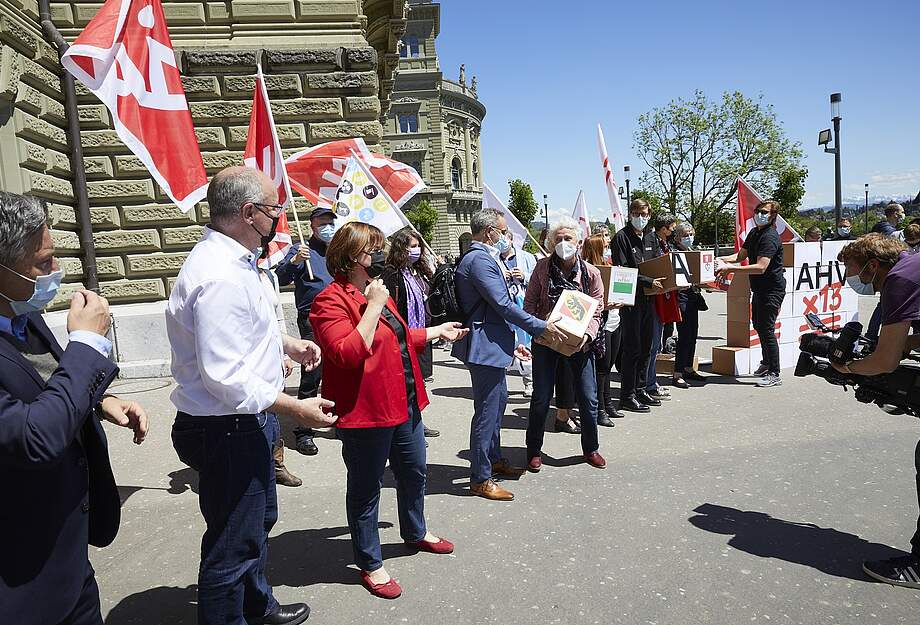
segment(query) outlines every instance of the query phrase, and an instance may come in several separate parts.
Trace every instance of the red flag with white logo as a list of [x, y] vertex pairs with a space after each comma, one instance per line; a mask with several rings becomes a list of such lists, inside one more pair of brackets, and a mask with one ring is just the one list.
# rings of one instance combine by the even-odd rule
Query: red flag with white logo
[[[749, 232], [756, 227], [753, 219], [756, 206], [764, 200], [743, 180], [739, 177], [737, 183], [737, 198], [735, 252], [740, 250]], [[802, 241], [802, 237], [791, 227], [782, 216], [778, 215], [775, 222], [775, 226], [780, 236], [782, 242]]]
[[142, 162], [163, 190], [181, 210], [188, 211], [206, 195], [208, 182], [160, 0], [108, 0], [61, 58], [63, 66], [103, 102], [110, 112], [117, 135]]
[[[292, 196], [279, 141], [274, 123], [263, 75], [259, 65], [257, 72], [253, 98], [252, 112], [248, 132], [247, 142], [244, 153], [244, 164], [249, 167], [260, 170], [270, 178], [276, 187], [278, 195], [278, 204], [285, 207], [285, 211], [292, 206]], [[270, 242], [267, 257], [259, 262], [268, 267], [274, 266], [283, 259], [292, 243], [291, 233], [286, 212], [282, 212], [278, 222], [274, 239]]]
[[332, 207], [349, 160], [353, 155], [360, 159], [396, 206], [400, 208], [413, 196], [427, 186], [416, 170], [410, 166], [381, 155], [370, 152], [362, 138], [356, 138], [325, 143], [294, 154], [285, 161], [292, 188], [317, 206]]

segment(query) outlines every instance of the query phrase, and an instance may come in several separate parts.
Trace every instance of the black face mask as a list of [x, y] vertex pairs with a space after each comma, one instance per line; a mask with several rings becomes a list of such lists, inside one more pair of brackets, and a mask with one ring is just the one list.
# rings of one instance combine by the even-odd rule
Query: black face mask
[[376, 279], [382, 274], [385, 268], [385, 254], [381, 251], [376, 251], [369, 254], [371, 258], [371, 265], [365, 268], [366, 272], [371, 279]]
[[275, 238], [278, 223], [280, 219], [280, 215], [272, 218], [272, 224], [269, 233], [263, 234], [256, 228], [254, 224], [250, 224], [253, 229], [261, 236], [260, 245], [262, 251], [260, 258], [264, 258], [268, 256], [268, 249], [269, 243]]

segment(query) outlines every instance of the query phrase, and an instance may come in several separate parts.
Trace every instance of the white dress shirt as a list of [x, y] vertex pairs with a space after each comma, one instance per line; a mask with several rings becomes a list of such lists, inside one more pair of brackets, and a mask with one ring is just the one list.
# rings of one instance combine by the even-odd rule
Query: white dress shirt
[[254, 253], [233, 239], [206, 227], [205, 233], [186, 259], [171, 293], [166, 312], [166, 326], [172, 353], [172, 370], [177, 386], [170, 398], [179, 411], [195, 416], [260, 413], [273, 404], [283, 387], [283, 345], [273, 305], [259, 276]]

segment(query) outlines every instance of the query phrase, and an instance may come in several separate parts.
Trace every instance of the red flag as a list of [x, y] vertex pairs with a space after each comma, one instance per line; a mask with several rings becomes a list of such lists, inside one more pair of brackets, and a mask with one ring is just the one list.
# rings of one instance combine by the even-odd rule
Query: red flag
[[409, 199], [426, 186], [418, 173], [410, 166], [381, 155], [370, 152], [362, 138], [357, 138], [326, 143], [295, 153], [285, 161], [291, 187], [317, 206], [332, 207], [349, 159], [354, 154], [359, 158], [398, 208], [402, 207]]
[[[278, 195], [278, 203], [288, 209], [292, 203], [292, 196], [281, 150], [260, 65], [257, 69], [256, 83], [254, 90], [252, 112], [248, 132], [247, 142], [244, 153], [244, 164], [249, 167], [260, 170], [272, 180], [276, 187]], [[268, 267], [273, 266], [282, 260], [292, 243], [291, 233], [286, 212], [282, 212], [276, 230], [275, 238], [269, 244], [267, 258], [259, 262]]]
[[206, 195], [208, 182], [160, 0], [108, 0], [62, 57], [63, 66], [103, 102], [111, 114], [117, 135], [144, 164], [164, 191], [181, 210], [187, 211]]
[[[735, 251], [739, 251], [748, 234], [755, 226], [753, 218], [756, 206], [764, 200], [739, 176], [738, 181], [737, 196]], [[802, 238], [780, 214], [776, 219], [775, 226], [780, 236], [782, 242], [802, 241]]]

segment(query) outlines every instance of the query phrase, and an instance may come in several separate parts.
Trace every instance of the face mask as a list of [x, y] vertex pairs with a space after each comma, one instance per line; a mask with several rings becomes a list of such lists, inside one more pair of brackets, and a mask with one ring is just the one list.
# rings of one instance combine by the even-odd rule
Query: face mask
[[565, 241], [561, 241], [555, 245], [555, 252], [557, 256], [566, 261], [574, 257], [577, 251], [577, 246], [571, 242]]
[[759, 212], [755, 212], [753, 217], [754, 223], [758, 226], [764, 226], [770, 223], [771, 218], [770, 214], [766, 214]]
[[908, 253], [912, 255], [917, 253], [920, 252], [920, 242], [919, 242], [912, 244], [908, 244]]
[[365, 270], [371, 279], [376, 279], [382, 274], [385, 268], [385, 255], [383, 251], [376, 251], [369, 254], [371, 258], [371, 265], [365, 268]]
[[56, 296], [65, 273], [60, 269], [49, 274], [40, 276], [34, 280], [2, 265], [0, 266], [34, 284], [33, 294], [28, 301], [15, 301], [0, 292], [2, 297], [8, 301], [15, 316], [43, 310]]
[[336, 230], [334, 224], [325, 224], [318, 227], [316, 233], [318, 238], [325, 243], [329, 243], [333, 237]]
[[493, 245], [500, 255], [505, 252], [511, 247], [510, 243], [505, 235], [501, 234], [499, 239]]
[[603, 257], [606, 262], [610, 262], [612, 259], [612, 253], [609, 248], [606, 248], [603, 253]]
[[848, 276], [846, 279], [848, 285], [859, 295], [874, 295], [875, 293], [873, 282], [875, 278], [875, 273], [868, 283], [864, 283], [859, 276], [865, 269], [868, 265], [868, 261], [856, 276]]
[[837, 229], [837, 231], [839, 236], [844, 237], [849, 236], [851, 231], [851, 228], [845, 227], [841, 227]]
[[256, 228], [254, 224], [250, 224], [254, 231], [256, 231], [260, 236], [260, 251], [259, 258], [265, 258], [268, 254], [268, 247], [270, 242], [274, 239], [278, 223], [280, 219], [280, 216], [272, 218], [272, 224], [269, 233], [263, 234]]
[[683, 246], [688, 248], [692, 247], [694, 241], [694, 237], [688, 237], [681, 238], [681, 242]]
[[420, 259], [421, 255], [421, 247], [413, 247], [408, 250], [409, 254], [408, 255], [409, 259], [412, 263], [416, 263]]
[[630, 220], [631, 225], [637, 230], [640, 231], [645, 229], [649, 222], [649, 217], [645, 216], [631, 216]]

